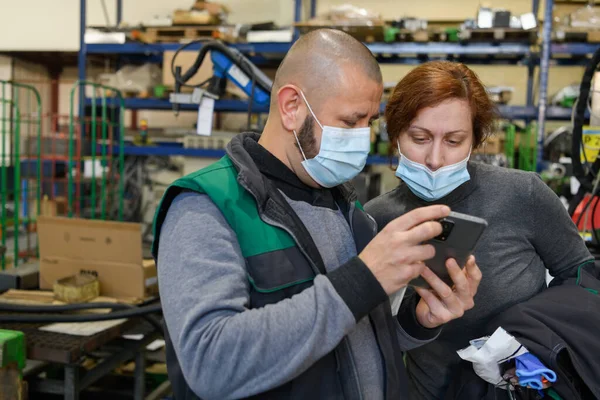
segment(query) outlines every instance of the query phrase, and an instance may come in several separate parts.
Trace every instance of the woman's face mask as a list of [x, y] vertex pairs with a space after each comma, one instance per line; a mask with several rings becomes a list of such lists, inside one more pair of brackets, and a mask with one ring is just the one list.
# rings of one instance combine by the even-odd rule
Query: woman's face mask
[[403, 179], [416, 195], [428, 201], [434, 201], [448, 194], [461, 184], [470, 179], [466, 168], [473, 143], [473, 136], [471, 112], [468, 102], [458, 99], [451, 99], [432, 107], [426, 108], [421, 110], [405, 132], [402, 132], [397, 144], [402, 155], [396, 175]]

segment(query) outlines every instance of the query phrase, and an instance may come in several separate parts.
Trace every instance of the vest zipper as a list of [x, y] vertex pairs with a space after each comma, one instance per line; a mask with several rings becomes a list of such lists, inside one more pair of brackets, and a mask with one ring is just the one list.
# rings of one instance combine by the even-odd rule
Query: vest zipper
[[259, 214], [260, 218], [264, 222], [268, 224], [279, 228], [287, 232], [293, 239], [297, 246], [300, 251], [308, 261], [313, 271], [317, 275], [321, 274], [318, 268], [314, 262], [309, 256], [299, 242], [299, 241], [292, 231], [288, 229], [285, 225], [278, 223], [274, 221], [260, 213]]
[[[292, 231], [284, 225], [275, 221], [264, 215], [264, 213], [259, 212], [259, 216], [262, 221], [270, 225], [280, 228], [289, 234], [296, 244], [299, 250], [308, 261], [308, 262], [316, 276], [321, 274], [317, 266], [301, 245], [299, 241]], [[351, 361], [351, 367], [354, 373], [355, 379], [355, 384], [358, 391], [358, 396], [359, 400], [364, 400], [362, 394], [362, 389], [358, 378], [358, 374], [354, 360], [347, 337], [343, 337], [342, 341], [344, 349]], [[337, 372], [340, 373], [341, 365], [338, 353], [338, 348], [333, 350], [336, 360]], [[244, 185], [242, 185], [254, 198], [256, 202], [256, 195]], [[352, 228], [352, 223], [350, 223], [352, 234], [354, 235]]]

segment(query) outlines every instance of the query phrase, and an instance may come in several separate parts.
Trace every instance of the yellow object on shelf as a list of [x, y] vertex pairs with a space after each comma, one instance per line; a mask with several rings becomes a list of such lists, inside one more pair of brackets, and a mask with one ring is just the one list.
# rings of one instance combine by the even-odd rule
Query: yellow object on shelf
[[66, 303], [80, 303], [89, 301], [99, 296], [100, 292], [100, 286], [97, 278], [88, 274], [80, 274], [61, 279], [56, 282], [53, 287], [55, 298]]
[[581, 162], [586, 162], [593, 163], [596, 159], [600, 151], [600, 127], [596, 126], [584, 126], [582, 134], [582, 142], [583, 148], [581, 152]]

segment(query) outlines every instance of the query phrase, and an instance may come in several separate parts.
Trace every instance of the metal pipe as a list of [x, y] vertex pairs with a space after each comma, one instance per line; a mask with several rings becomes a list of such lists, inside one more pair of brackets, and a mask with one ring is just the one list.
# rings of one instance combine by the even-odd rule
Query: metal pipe
[[18, 235], [20, 218], [20, 204], [19, 206], [20, 198], [19, 194], [20, 192], [21, 176], [20, 145], [20, 122], [19, 99], [19, 92], [17, 89], [14, 93], [14, 100], [11, 105], [14, 109], [16, 118], [14, 133], [14, 183], [13, 181], [14, 189], [14, 222], [13, 226], [14, 234], [14, 253], [13, 266], [17, 268], [19, 257], [19, 239]]
[[86, 373], [80, 381], [80, 386], [82, 390], [85, 389], [95, 382], [106, 375], [120, 365], [134, 358], [137, 350], [138, 346], [147, 345], [150, 341], [145, 338], [139, 343], [131, 344], [127, 343], [122, 350], [101, 362], [95, 367]]
[[[101, 103], [102, 109], [102, 146], [101, 150], [102, 154], [102, 162], [107, 163], [106, 153], [107, 139], [107, 127], [106, 96], [106, 91], [102, 90], [102, 95]], [[101, 219], [104, 220], [106, 219], [106, 201], [107, 203], [106, 194], [106, 166], [101, 165], [102, 169], [101, 194]]]
[[91, 220], [95, 219], [96, 209], [96, 165], [96, 158], [97, 136], [97, 122], [96, 120], [97, 114], [96, 93], [97, 89], [93, 87], [92, 92], [92, 98], [91, 121], [91, 136], [90, 140], [91, 144], [91, 166], [92, 174], [91, 183], [92, 181], [91, 190]]
[[[302, 0], [295, 0], [295, 6], [294, 21], [297, 23], [301, 21], [302, 17]], [[293, 41], [296, 41], [299, 37], [299, 29], [296, 27], [294, 30], [294, 36]]]
[[553, 4], [553, 0], [546, 0], [542, 40], [542, 53], [540, 63], [540, 71], [538, 105], [538, 119], [537, 142], [537, 164], [536, 168], [538, 171], [542, 168], [541, 163], [543, 155], [543, 145], [545, 133], [545, 123], [547, 103], [548, 78], [549, 70], [549, 64], [551, 44], [551, 37], [553, 17], [552, 18]]
[[316, 16], [317, 2], [317, 0], [311, 0], [310, 11], [310, 17], [313, 18]]
[[77, 81], [71, 90], [70, 97], [69, 127], [68, 153], [67, 174], [68, 179], [67, 186], [67, 204], [68, 210], [67, 214], [69, 218], [73, 216], [73, 170], [74, 166], [73, 162], [74, 148], [73, 142], [74, 132], [74, 98], [75, 90], [82, 84]]
[[116, 3], [116, 25], [118, 28], [122, 20], [122, 0], [117, 0]]
[[[80, 0], [80, 33], [79, 42], [80, 46], [78, 54], [78, 80], [81, 82], [86, 80], [86, 69], [87, 47], [85, 42], [86, 20], [86, 12], [87, 0]], [[79, 95], [78, 113], [80, 125], [81, 136], [85, 130], [85, 90], [80, 90]]]
[[[1, 137], [2, 142], [1, 165], [1, 197], [0, 195], [1, 203], [1, 214], [0, 225], [1, 247], [6, 248], [6, 241], [7, 227], [6, 218], [7, 214], [6, 205], [6, 198], [8, 194], [8, 173], [6, 159], [8, 157], [8, 153], [6, 150], [6, 145], [8, 133], [6, 127], [6, 103], [5, 99], [6, 91], [6, 82], [1, 82], [2, 86], [2, 133]], [[2, 271], [4, 270], [6, 261], [4, 252], [0, 255]]]
[[145, 348], [141, 346], [137, 351], [135, 355], [134, 386], [134, 400], [144, 400], [145, 396], [145, 379], [146, 361], [146, 357]]
[[538, 0], [532, 0], [532, 12], [537, 20], [538, 19], [539, 5], [540, 1]]
[[124, 194], [125, 190], [124, 185], [124, 167], [125, 161], [124, 146], [125, 142], [124, 140], [125, 134], [124, 125], [125, 103], [123, 96], [119, 93], [120, 102], [119, 123], [119, 197], [118, 220], [123, 221]]
[[172, 393], [172, 389], [171, 382], [167, 380], [161, 384], [151, 393], [146, 397], [146, 400], [159, 400]]
[[526, 101], [526, 105], [529, 106], [533, 106], [534, 99], [533, 90], [535, 66], [535, 61], [531, 58], [529, 58], [527, 67], [528, 71], [527, 90]]

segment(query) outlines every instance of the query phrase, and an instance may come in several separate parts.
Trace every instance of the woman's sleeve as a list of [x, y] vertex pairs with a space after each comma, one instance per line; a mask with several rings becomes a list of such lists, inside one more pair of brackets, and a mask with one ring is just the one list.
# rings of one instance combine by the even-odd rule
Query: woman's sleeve
[[532, 243], [551, 275], [563, 279], [576, 276], [578, 267], [583, 263], [593, 259], [570, 216], [563, 204], [558, 197], [535, 173], [531, 175], [531, 196], [532, 202], [531, 207], [533, 220], [532, 225]]

